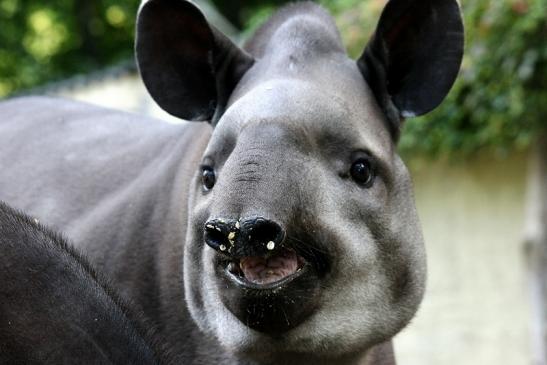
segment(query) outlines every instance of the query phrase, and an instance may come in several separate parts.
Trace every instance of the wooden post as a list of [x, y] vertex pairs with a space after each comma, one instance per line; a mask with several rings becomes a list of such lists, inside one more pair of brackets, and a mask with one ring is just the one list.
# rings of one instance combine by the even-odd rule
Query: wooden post
[[547, 130], [539, 138], [533, 151], [529, 169], [525, 237], [525, 245], [529, 271], [532, 312], [532, 327], [533, 365], [547, 365]]

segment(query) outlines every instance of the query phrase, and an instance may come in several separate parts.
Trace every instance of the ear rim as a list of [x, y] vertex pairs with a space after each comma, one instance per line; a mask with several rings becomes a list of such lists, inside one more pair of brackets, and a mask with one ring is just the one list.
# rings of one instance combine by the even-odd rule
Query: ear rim
[[[135, 54], [138, 71], [149, 94], [156, 103], [164, 110], [175, 117], [190, 121], [207, 121], [214, 125], [222, 115], [232, 91], [245, 73], [254, 63], [254, 59], [230, 40], [221, 32], [209, 24], [201, 10], [193, 2], [182, 0], [146, 0], [141, 3], [137, 16], [135, 48]], [[178, 38], [186, 42], [180, 42], [183, 46], [158, 58], [149, 56], [157, 38], [169, 33], [168, 29], [163, 33], [153, 24], [158, 15], [153, 13], [167, 10], [175, 12], [181, 17], [192, 18], [191, 24], [177, 24], [175, 34], [181, 34]], [[185, 57], [185, 51], [180, 49], [193, 42], [194, 34], [188, 34], [188, 29], [193, 30], [198, 26], [199, 30], [197, 47], [186, 47], [201, 53], [200, 61], [196, 62], [195, 58]], [[197, 68], [197, 74], [180, 72], [180, 68], [192, 69]], [[195, 82], [196, 77], [200, 78], [199, 82]], [[165, 45], [162, 49], [170, 49]], [[229, 81], [228, 86], [224, 81]]]
[[[366, 81], [371, 88], [381, 108], [387, 117], [390, 131], [395, 141], [399, 139], [400, 129], [405, 119], [426, 114], [440, 105], [451, 89], [460, 71], [465, 44], [464, 28], [460, 4], [455, 0], [389, 0], [382, 13], [374, 34], [360, 57], [357, 61], [357, 65]], [[445, 50], [439, 51], [432, 56], [432, 63], [437, 63], [441, 60], [446, 60], [447, 64], [440, 79], [432, 77], [433, 73], [431, 69], [424, 77], [438, 84], [432, 88], [436, 95], [430, 100], [416, 104], [413, 108], [408, 106], [413, 104], [412, 98], [414, 94], [420, 94], [408, 89], [414, 88], [420, 90], [415, 79], [413, 86], [409, 81], [420, 72], [415, 70], [407, 74], [398, 93], [390, 94], [388, 90], [389, 70], [390, 61], [389, 56], [389, 48], [383, 38], [384, 34], [388, 33], [393, 23], [419, 1], [423, 7], [429, 7], [429, 18], [432, 18], [432, 14], [439, 17], [439, 11], [444, 11], [441, 19], [432, 20], [428, 25], [435, 23], [440, 24], [444, 20], [449, 21], [449, 26], [444, 25], [439, 28], [443, 33], [436, 37], [441, 40], [440, 46], [451, 45]]]

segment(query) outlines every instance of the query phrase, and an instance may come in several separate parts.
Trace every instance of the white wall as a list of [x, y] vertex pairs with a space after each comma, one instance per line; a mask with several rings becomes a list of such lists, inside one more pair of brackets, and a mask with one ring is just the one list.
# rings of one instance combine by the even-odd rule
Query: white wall
[[142, 81], [136, 73], [128, 73], [128, 74], [112, 78], [107, 77], [101, 80], [90, 80], [87, 84], [76, 87], [56, 90], [51, 90], [50, 95], [58, 96], [86, 102], [109, 108], [122, 110], [143, 115], [148, 115], [172, 122], [181, 122], [179, 120], [160, 109], [147, 92]]
[[417, 206], [423, 226], [428, 254], [429, 276], [426, 297], [418, 314], [410, 326], [396, 338], [396, 352], [400, 365], [460, 365], [464, 364], [495, 365], [531, 365], [529, 330], [530, 312], [523, 242], [525, 189], [527, 157], [523, 154], [501, 161], [487, 155], [464, 162], [447, 162], [413, 161], [411, 170], [414, 178]]

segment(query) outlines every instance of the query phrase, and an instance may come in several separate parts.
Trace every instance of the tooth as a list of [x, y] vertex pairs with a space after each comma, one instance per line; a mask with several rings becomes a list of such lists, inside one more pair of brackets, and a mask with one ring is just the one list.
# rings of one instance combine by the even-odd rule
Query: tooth
[[275, 243], [273, 241], [269, 241], [267, 244], [267, 249], [269, 250], [273, 250], [275, 247]]
[[238, 220], [235, 224], [235, 228], [238, 229], [240, 228], [240, 224]]
[[226, 250], [226, 246], [222, 244], [223, 245], [219, 245], [221, 246], [219, 247], [221, 251], [225, 251]]
[[235, 232], [230, 232], [228, 236], [228, 240], [232, 241], [235, 237]]

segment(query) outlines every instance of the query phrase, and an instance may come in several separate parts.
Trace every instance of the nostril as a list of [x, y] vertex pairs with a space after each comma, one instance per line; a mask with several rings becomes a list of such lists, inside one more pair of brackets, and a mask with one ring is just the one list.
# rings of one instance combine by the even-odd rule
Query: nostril
[[227, 246], [227, 239], [225, 235], [221, 232], [213, 228], [208, 228], [208, 226], [205, 230], [204, 238], [207, 245], [216, 250], [224, 251]]
[[204, 229], [204, 240], [207, 245], [216, 250], [231, 252], [235, 242], [240, 226], [240, 224], [238, 220], [222, 218], [216, 218], [206, 221]]
[[283, 240], [284, 236], [284, 232], [280, 225], [272, 221], [259, 218], [257, 219], [249, 230], [250, 241], [254, 243], [260, 244], [264, 244], [269, 245], [268, 249], [272, 249]]
[[253, 218], [242, 220], [227, 219], [217, 218], [208, 220], [205, 224], [204, 231], [204, 240], [206, 244], [215, 250], [223, 252], [228, 255], [240, 257], [249, 256], [260, 256], [265, 254], [280, 247], [285, 235], [283, 228], [275, 222], [261, 217], [253, 217]]

